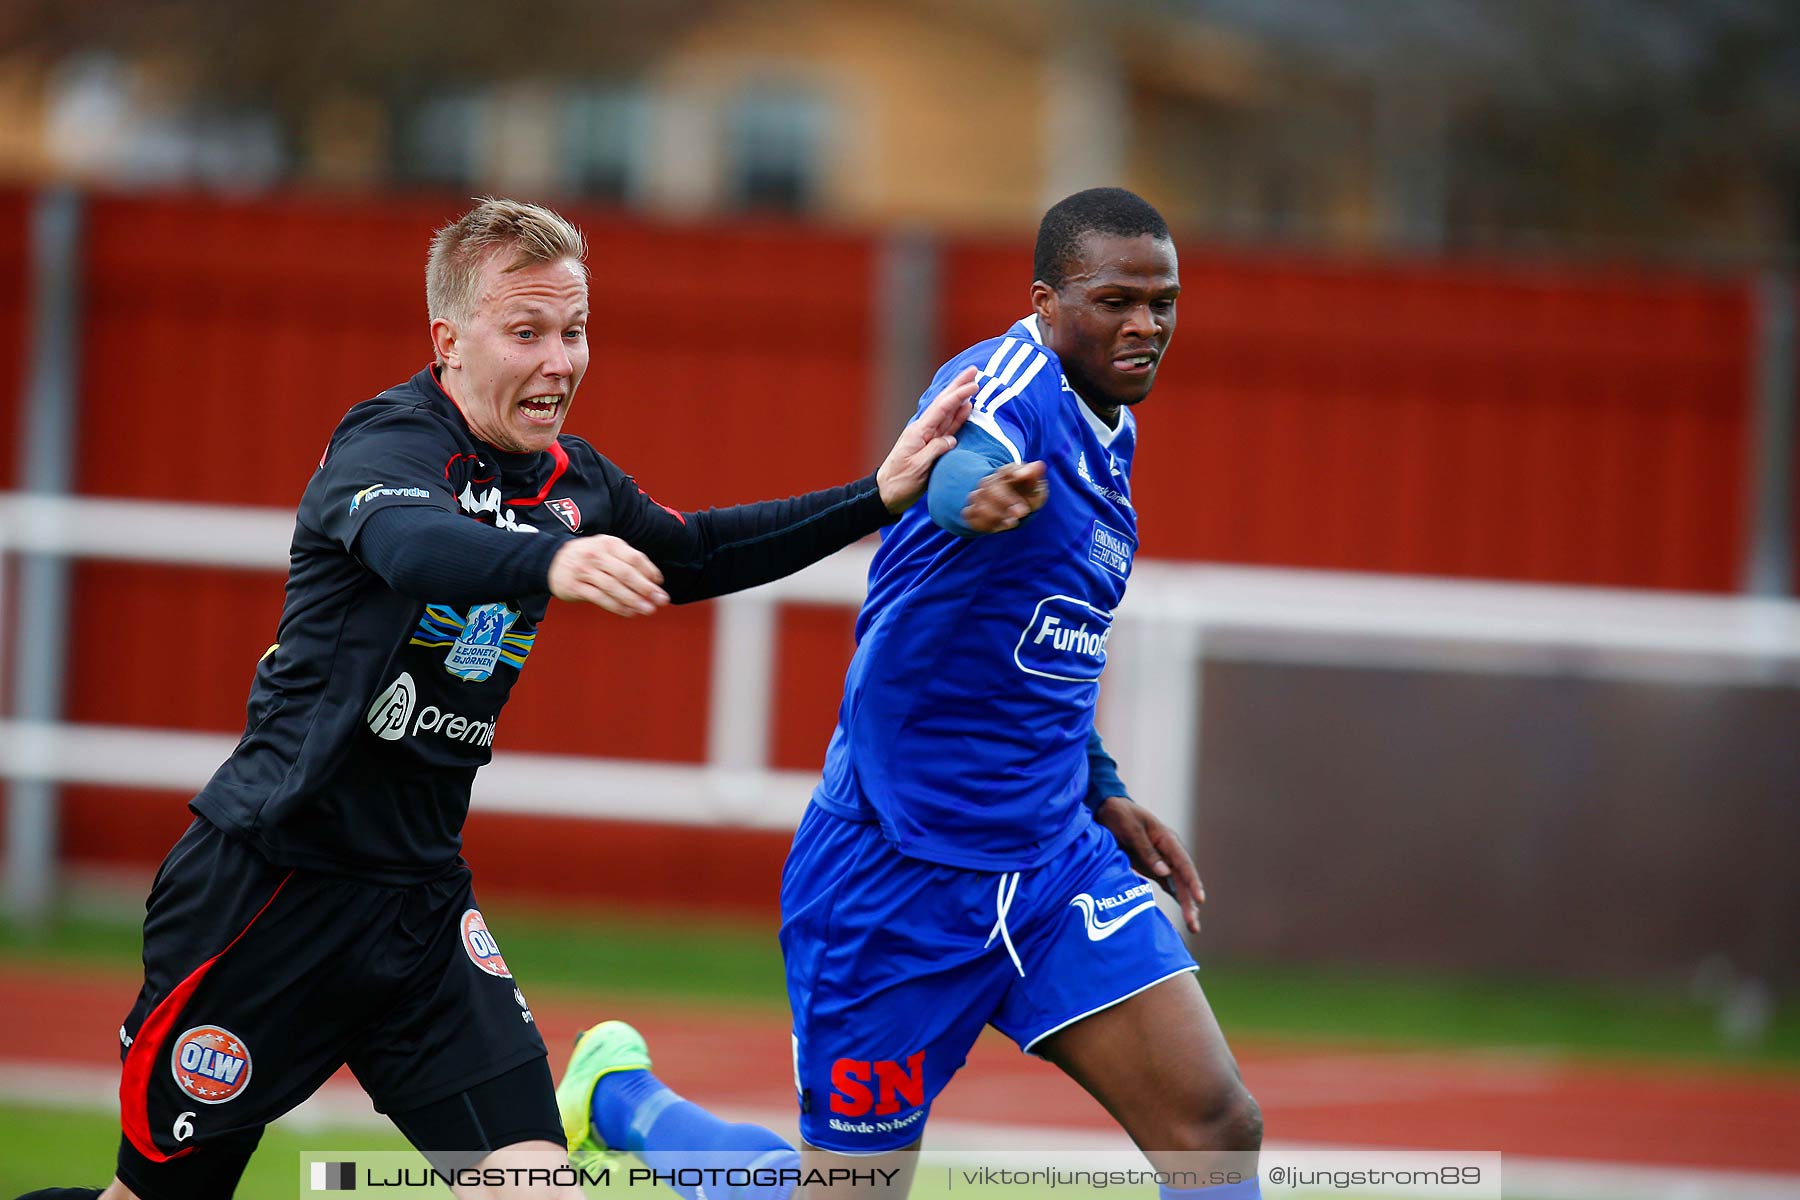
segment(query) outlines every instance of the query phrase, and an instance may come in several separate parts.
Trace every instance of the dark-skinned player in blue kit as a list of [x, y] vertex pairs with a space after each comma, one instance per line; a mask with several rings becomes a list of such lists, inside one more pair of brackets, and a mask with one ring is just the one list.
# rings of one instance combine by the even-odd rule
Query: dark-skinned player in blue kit
[[[1239, 1200], [1260, 1195], [1255, 1169], [1262, 1120], [1195, 976], [1196, 964], [1152, 896], [1152, 880], [1174, 896], [1193, 932], [1205, 894], [1187, 852], [1167, 824], [1130, 799], [1093, 725], [1112, 624], [1139, 542], [1129, 479], [1139, 430], [1132, 409], [1148, 397], [1174, 330], [1180, 285], [1176, 252], [1164, 219], [1138, 195], [1112, 188], [1080, 192], [1051, 207], [1038, 230], [1029, 316], [943, 365], [926, 396], [973, 367], [979, 386], [958, 446], [935, 465], [926, 497], [883, 534], [856, 629], [857, 644], [821, 782], [797, 832], [782, 881], [783, 928], [803, 1150], [796, 1168], [804, 1195], [905, 1193], [931, 1105], [987, 1024], [1060, 1068], [1098, 1099], [1160, 1170], [1190, 1170], [1199, 1152], [1228, 1152], [1229, 1169], [1186, 1176], [1164, 1199]], [[675, 1163], [679, 1151], [726, 1150], [703, 1113], [655, 1080], [641, 1038], [617, 1021], [584, 1033], [558, 1093], [572, 1149], [604, 1145]], [[783, 1196], [776, 1182], [731, 1195]]]

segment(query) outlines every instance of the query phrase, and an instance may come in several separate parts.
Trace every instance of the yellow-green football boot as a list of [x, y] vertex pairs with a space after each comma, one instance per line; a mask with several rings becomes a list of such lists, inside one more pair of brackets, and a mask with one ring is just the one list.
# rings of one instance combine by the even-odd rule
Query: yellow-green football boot
[[596, 1024], [579, 1035], [569, 1062], [556, 1090], [557, 1103], [572, 1163], [579, 1165], [596, 1161], [610, 1149], [591, 1124], [591, 1110], [594, 1092], [600, 1079], [611, 1073], [628, 1070], [650, 1070], [651, 1062], [644, 1039], [633, 1027], [623, 1021], [609, 1020]]

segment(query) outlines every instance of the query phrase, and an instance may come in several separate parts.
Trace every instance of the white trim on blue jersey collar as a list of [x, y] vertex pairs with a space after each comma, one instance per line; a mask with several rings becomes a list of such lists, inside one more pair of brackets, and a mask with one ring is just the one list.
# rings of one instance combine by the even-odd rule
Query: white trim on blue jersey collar
[[[1065, 373], [1063, 379], [1064, 386], [1076, 399], [1077, 406], [1103, 446], [1109, 446], [1126, 427], [1126, 423], [1132, 419], [1128, 409], [1122, 408], [1118, 427], [1111, 427], [1098, 417], [1068, 382]], [[1038, 345], [1044, 344], [1036, 313], [1034, 312], [1016, 322], [1026, 330]]]
[[1069, 390], [1076, 400], [1077, 406], [1103, 447], [1109, 447], [1112, 443], [1126, 427], [1127, 422], [1132, 419], [1129, 409], [1121, 407], [1119, 424], [1115, 427], [1108, 426], [1079, 395], [1071, 386]]

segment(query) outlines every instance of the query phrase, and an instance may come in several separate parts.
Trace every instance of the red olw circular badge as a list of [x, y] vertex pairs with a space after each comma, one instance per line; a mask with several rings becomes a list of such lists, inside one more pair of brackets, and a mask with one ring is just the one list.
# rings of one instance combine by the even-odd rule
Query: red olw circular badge
[[175, 1081], [185, 1094], [202, 1104], [220, 1104], [234, 1099], [246, 1088], [251, 1076], [251, 1055], [243, 1041], [221, 1026], [205, 1025], [191, 1028], [176, 1038], [171, 1057], [171, 1068]]
[[481, 970], [491, 975], [507, 978], [512, 977], [494, 937], [489, 931], [479, 910], [471, 909], [464, 913], [461, 922], [461, 934], [464, 947], [472, 962]]

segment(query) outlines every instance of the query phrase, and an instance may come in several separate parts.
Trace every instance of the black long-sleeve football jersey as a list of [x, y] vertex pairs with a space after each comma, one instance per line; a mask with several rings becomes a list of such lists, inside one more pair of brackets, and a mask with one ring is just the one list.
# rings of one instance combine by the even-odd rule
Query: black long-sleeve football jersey
[[242, 741], [192, 802], [193, 810], [278, 864], [403, 885], [434, 877], [457, 861], [475, 771], [488, 760], [502, 708], [533, 647], [549, 603], [548, 568], [558, 546], [576, 536], [611, 533], [656, 561], [675, 602], [701, 599], [769, 581], [817, 560], [890, 521], [873, 479], [788, 499], [693, 513], [679, 513], [650, 500], [633, 479], [578, 437], [563, 434], [545, 453], [501, 453], [477, 439], [430, 369], [352, 409], [338, 426], [299, 506], [278, 640], [256, 668]]

